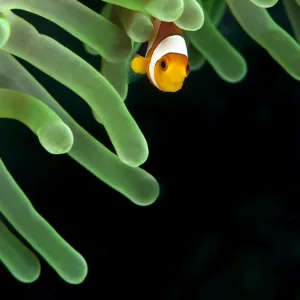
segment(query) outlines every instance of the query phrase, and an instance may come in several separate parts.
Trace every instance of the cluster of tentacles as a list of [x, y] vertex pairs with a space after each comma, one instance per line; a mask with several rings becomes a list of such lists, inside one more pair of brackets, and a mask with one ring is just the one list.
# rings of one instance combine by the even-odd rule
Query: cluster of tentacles
[[[124, 104], [128, 87], [125, 82], [127, 57], [138, 48], [139, 44], [147, 41], [153, 29], [152, 18], [175, 23], [189, 33], [189, 53], [192, 69], [197, 70], [207, 60], [221, 77], [228, 82], [238, 82], [245, 76], [247, 68], [245, 60], [216, 29], [228, 7], [238, 22], [253, 39], [268, 51], [273, 58], [292, 76], [298, 80], [300, 73], [300, 45], [273, 21], [264, 7], [275, 5], [277, 1], [263, 0], [109, 0], [100, 15], [75, 0], [0, 0], [0, 117], [19, 120], [37, 135], [42, 146], [53, 155], [66, 153], [101, 180], [138, 205], [149, 205], [155, 201], [159, 193], [159, 186], [156, 180], [139, 166], [144, 163], [148, 155], [147, 143], [141, 131]], [[0, 212], [5, 220], [42, 256], [64, 280], [70, 283], [81, 283], [87, 275], [86, 263], [82, 256], [63, 240], [55, 230], [38, 214], [0, 160]], [[81, 127], [71, 117], [13, 56], [20, 57], [61, 83], [78, 95], [89, 105], [97, 118], [104, 126], [114, 147], [116, 154], [110, 151]], [[17, 279], [24, 282], [31, 282], [37, 279], [40, 273], [40, 264], [35, 254], [9, 231], [5, 224], [0, 221], [0, 260]], [[50, 37], [41, 34], [30, 24], [13, 13], [13, 9], [20, 9], [39, 15], [52, 21], [84, 43], [89, 52], [102, 56], [101, 73], [74, 53]], [[299, 27], [297, 17], [300, 13], [300, 9], [295, 0], [283, 0], [297, 38], [299, 35]]]

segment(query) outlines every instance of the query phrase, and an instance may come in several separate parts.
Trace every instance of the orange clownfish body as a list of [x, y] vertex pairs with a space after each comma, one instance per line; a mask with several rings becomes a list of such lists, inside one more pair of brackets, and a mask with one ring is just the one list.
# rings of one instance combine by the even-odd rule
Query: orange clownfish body
[[183, 31], [173, 23], [165, 22], [154, 19], [154, 30], [152, 35], [148, 42], [148, 48], [145, 57], [137, 56], [131, 60], [131, 67], [134, 72], [138, 74], [146, 74], [152, 84], [164, 92], [176, 92], [182, 88], [184, 80], [190, 74], [190, 67], [189, 63], [186, 43], [183, 35]]

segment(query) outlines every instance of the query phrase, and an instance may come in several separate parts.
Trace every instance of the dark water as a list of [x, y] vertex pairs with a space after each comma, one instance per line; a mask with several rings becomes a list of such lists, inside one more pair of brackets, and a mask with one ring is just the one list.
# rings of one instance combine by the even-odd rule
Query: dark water
[[[85, 257], [89, 266], [89, 275], [83, 284], [76, 286], [66, 284], [43, 261], [41, 278], [33, 284], [28, 285], [17, 282], [1, 266], [0, 271], [2, 299], [14, 298], [35, 300], [56, 299], [160, 299], [173, 300], [298, 299], [300, 268], [300, 178], [299, 174], [300, 160], [299, 150], [300, 84], [288, 76], [268, 55], [240, 29], [231, 16], [227, 16], [220, 29], [243, 54], [248, 63], [249, 73], [242, 83], [232, 85], [222, 81], [207, 63], [200, 71], [191, 74], [183, 90], [174, 95], [159, 93], [145, 79], [132, 84], [126, 102], [129, 109], [148, 141], [150, 155], [143, 167], [157, 178], [161, 186], [161, 194], [156, 203], [148, 207], [138, 207], [97, 179], [68, 156], [52, 156], [44, 151], [30, 131], [16, 122], [1, 120], [1, 139], [0, 154], [12, 174], [37, 209], [61, 235]], [[93, 120], [89, 107], [69, 90], [24, 62], [26, 67], [80, 124], [112, 150], [109, 139], [101, 126]], [[95, 66], [100, 64], [99, 59], [86, 54], [81, 43], [55, 25], [39, 17], [22, 13], [42, 33], [50, 35]], [[280, 5], [273, 13], [279, 23], [289, 30]], [[99, 12], [97, 1], [81, 1]]]

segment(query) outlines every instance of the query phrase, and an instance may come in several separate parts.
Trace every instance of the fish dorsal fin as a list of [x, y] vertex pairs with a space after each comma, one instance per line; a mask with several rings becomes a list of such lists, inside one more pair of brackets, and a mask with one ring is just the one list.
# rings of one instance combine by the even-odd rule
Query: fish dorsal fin
[[152, 35], [149, 40], [147, 44], [147, 47], [145, 56], [147, 57], [149, 52], [153, 46], [157, 38], [158, 33], [160, 29], [161, 23], [161, 21], [157, 19], [154, 19], [153, 22], [153, 31]]

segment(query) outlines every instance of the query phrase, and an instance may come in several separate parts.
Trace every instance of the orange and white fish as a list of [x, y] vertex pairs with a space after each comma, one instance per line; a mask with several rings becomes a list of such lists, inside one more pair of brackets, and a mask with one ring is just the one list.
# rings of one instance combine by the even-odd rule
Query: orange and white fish
[[130, 63], [132, 71], [137, 74], [146, 74], [152, 84], [162, 91], [167, 92], [176, 92], [182, 88], [185, 78], [190, 74], [190, 67], [186, 42], [184, 36], [183, 30], [178, 27], [173, 23], [169, 22], [165, 22], [154, 19], [154, 28], [153, 33], [148, 42], [148, 45], [145, 57], [138, 55], [133, 58]]

